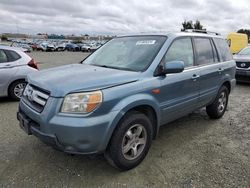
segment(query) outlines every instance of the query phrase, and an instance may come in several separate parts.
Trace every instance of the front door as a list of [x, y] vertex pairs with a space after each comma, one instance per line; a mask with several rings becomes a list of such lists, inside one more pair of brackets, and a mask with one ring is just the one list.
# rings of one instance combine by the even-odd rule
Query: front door
[[179, 61], [183, 61], [185, 66], [185, 70], [181, 73], [171, 74], [167, 74], [166, 76], [157, 78], [161, 81], [161, 86], [159, 98], [164, 123], [172, 121], [178, 118], [191, 112], [197, 108], [199, 95], [199, 74], [198, 70], [194, 66], [194, 55], [192, 41], [190, 37], [181, 37], [174, 41], [165, 55], [162, 63], [166, 62], [175, 61], [175, 60]]

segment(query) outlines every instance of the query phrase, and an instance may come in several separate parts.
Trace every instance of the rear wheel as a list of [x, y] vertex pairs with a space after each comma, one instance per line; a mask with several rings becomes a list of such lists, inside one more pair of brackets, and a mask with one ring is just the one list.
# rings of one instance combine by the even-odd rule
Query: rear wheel
[[136, 111], [134, 111], [127, 114], [119, 124], [114, 133], [112, 137], [108, 148], [105, 154], [106, 158], [111, 165], [121, 170], [128, 170], [133, 168], [140, 164], [147, 154], [151, 144], [153, 132], [152, 125], [149, 119], [143, 114]]
[[212, 104], [206, 107], [206, 110], [209, 117], [213, 119], [217, 119], [221, 118], [224, 114], [226, 110], [228, 102], [229, 95], [229, 91], [227, 87], [226, 86], [222, 86], [220, 89], [216, 98]]
[[21, 97], [25, 88], [27, 83], [23, 80], [19, 80], [14, 82], [10, 85], [9, 90], [9, 95], [12, 99], [16, 100], [20, 100]]

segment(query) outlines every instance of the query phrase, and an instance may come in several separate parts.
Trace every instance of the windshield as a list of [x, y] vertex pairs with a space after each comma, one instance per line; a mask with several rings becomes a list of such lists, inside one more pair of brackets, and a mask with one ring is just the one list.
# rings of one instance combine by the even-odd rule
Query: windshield
[[246, 47], [248, 48], [245, 48], [238, 53], [240, 55], [250, 55], [250, 47]]
[[107, 43], [86, 59], [85, 59], [83, 63], [91, 65], [100, 66], [110, 68], [125, 70], [138, 71], [142, 71], [148, 68], [162, 46], [166, 39], [166, 37], [162, 36], [138, 36], [134, 37], [122, 37], [113, 39]]

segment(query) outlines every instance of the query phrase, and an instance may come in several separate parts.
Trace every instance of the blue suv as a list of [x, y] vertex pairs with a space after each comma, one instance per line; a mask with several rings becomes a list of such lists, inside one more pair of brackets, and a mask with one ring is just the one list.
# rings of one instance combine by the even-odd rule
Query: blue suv
[[171, 33], [164, 35], [145, 35], [123, 36], [115, 38], [104, 45], [79, 64], [68, 65], [42, 71], [29, 75], [27, 79], [28, 84], [21, 99], [17, 115], [21, 128], [29, 135], [34, 135], [45, 143], [65, 152], [75, 154], [96, 154], [103, 153], [112, 165], [122, 170], [127, 170], [136, 166], [144, 159], [148, 152], [152, 141], [157, 135], [161, 126], [188, 114], [199, 108], [205, 107], [209, 117], [215, 119], [222, 117], [227, 107], [229, 94], [235, 85], [235, 76], [236, 66], [225, 40], [218, 35], [190, 32], [183, 32], [179, 33]]

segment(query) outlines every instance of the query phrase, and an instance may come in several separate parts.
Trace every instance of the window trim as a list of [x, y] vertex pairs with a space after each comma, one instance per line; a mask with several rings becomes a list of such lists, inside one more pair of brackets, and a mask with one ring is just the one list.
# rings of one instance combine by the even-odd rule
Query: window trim
[[[215, 44], [212, 38], [211, 37], [210, 42], [212, 46], [213, 53], [214, 59], [214, 63], [216, 63], [221, 62], [219, 57], [218, 52], [216, 48]], [[215, 61], [216, 59], [217, 57], [217, 62]]]
[[223, 62], [220, 56], [219, 50], [218, 49], [214, 40], [215, 40], [215, 38], [211, 38], [212, 41], [215, 48], [218, 60], [219, 60], [218, 63], [221, 62]]

